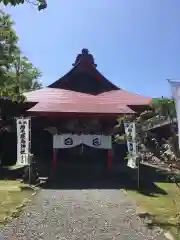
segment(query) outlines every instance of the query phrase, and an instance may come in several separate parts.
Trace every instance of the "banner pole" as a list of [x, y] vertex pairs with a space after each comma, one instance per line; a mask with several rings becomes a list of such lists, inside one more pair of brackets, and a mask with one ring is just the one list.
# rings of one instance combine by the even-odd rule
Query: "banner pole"
[[140, 168], [139, 159], [138, 162], [138, 170], [137, 168], [138, 174], [138, 190], [140, 186]]
[[29, 164], [29, 185], [31, 185], [31, 159], [32, 161], [31, 156], [31, 118], [29, 118], [29, 151], [28, 156], [29, 160], [28, 158]]
[[[29, 162], [29, 185], [31, 185], [31, 164]], [[29, 159], [30, 162], [30, 156], [28, 157]]]

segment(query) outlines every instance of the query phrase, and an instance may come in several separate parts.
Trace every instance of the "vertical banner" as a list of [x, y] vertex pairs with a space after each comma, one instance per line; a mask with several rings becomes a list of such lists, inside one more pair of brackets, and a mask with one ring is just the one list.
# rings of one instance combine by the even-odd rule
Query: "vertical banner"
[[17, 132], [17, 161], [16, 165], [20, 165], [24, 166], [29, 164], [29, 160], [30, 146], [30, 119], [28, 118], [19, 118], [16, 120]]
[[125, 132], [127, 140], [128, 156], [128, 162], [127, 166], [131, 168], [137, 168], [136, 160], [137, 158], [137, 152], [136, 135], [135, 126], [135, 122], [124, 121], [124, 124]]
[[180, 150], [180, 82], [173, 81], [169, 81], [171, 88], [172, 93], [172, 97], [175, 102], [176, 113], [177, 115], [178, 129], [178, 133], [179, 147]]

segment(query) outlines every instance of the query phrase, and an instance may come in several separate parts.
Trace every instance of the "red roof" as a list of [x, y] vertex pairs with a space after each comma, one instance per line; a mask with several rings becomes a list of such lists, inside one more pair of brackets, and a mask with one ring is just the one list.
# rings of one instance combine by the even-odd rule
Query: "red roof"
[[123, 90], [116, 90], [96, 95], [93, 95], [82, 93], [61, 89], [51, 88], [44, 88], [39, 90], [33, 91], [25, 94], [27, 98], [28, 102], [39, 102], [29, 110], [27, 111], [32, 112], [43, 112], [72, 113], [112, 113], [116, 114], [124, 113], [122, 114], [134, 113], [134, 111], [129, 108], [128, 105], [143, 105], [148, 104], [151, 100], [151, 98], [147, 97], [140, 96], [136, 94]]
[[133, 93], [127, 91], [122, 89], [118, 90], [116, 90], [103, 93], [98, 95], [99, 100], [103, 100], [105, 99], [108, 103], [112, 102], [115, 103], [119, 103], [131, 106], [132, 105], [146, 105], [150, 103], [152, 99], [153, 98], [143, 96]]
[[[87, 49], [83, 49], [81, 54], [78, 55], [72, 69], [65, 75], [55, 82], [50, 85], [49, 87], [27, 93], [26, 94], [28, 102], [32, 102], [37, 103], [35, 106], [28, 110], [28, 112], [41, 113], [81, 113], [86, 114], [90, 113], [101, 114], [122, 114], [135, 113], [129, 106], [136, 105], [145, 105], [150, 104], [151, 98], [138, 95], [121, 89], [112, 83], [103, 76], [96, 68], [97, 65], [94, 62], [93, 56], [89, 53]], [[87, 75], [92, 77], [89, 83], [89, 86], [95, 86], [96, 82], [92, 83], [94, 79], [101, 83], [101, 90], [94, 95], [88, 90], [86, 94], [79, 91], [81, 90], [75, 91], [75, 87], [67, 87], [66, 83], [74, 78], [73, 77], [78, 73], [83, 73], [87, 74], [83, 79], [79, 78], [79, 74], [77, 79], [84, 81], [78, 83], [78, 85], [76, 81], [76, 86], [82, 86]]]

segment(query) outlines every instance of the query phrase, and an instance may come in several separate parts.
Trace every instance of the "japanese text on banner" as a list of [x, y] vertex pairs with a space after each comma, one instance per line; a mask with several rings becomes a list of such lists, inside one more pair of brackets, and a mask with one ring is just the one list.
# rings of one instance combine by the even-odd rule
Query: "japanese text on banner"
[[135, 122], [128, 122], [124, 121], [124, 127], [127, 140], [128, 156], [128, 167], [135, 168], [137, 168], [136, 162], [137, 156], [137, 152], [136, 135], [135, 126]]
[[28, 160], [29, 150], [29, 139], [29, 121], [31, 120], [24, 118], [20, 118], [22, 119], [17, 119], [17, 165], [28, 165]]

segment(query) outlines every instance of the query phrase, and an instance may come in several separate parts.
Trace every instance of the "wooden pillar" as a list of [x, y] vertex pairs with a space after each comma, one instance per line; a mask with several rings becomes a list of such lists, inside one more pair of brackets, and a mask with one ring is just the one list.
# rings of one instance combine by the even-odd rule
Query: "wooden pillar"
[[112, 149], [109, 149], [108, 152], [108, 169], [109, 171], [112, 167], [112, 160], [113, 154], [112, 153]]

